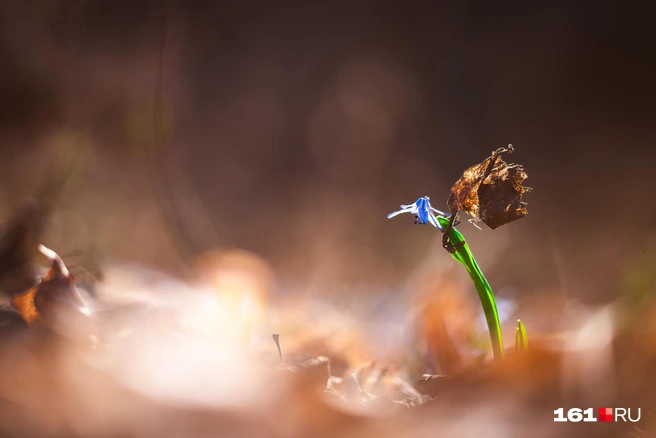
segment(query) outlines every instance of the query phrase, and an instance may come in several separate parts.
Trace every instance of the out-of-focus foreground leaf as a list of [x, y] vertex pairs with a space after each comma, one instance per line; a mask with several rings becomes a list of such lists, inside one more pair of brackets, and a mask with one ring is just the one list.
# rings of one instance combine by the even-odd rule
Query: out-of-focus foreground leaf
[[53, 251], [40, 245], [39, 250], [52, 261], [51, 269], [39, 284], [23, 294], [15, 296], [10, 300], [12, 305], [30, 326], [43, 322], [52, 322], [59, 308], [84, 309], [84, 304], [75, 285], [75, 279], [69, 272], [61, 258]]

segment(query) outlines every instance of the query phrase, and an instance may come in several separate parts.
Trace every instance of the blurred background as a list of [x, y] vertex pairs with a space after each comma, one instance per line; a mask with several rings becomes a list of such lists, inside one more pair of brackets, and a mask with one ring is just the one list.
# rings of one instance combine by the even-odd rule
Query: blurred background
[[[464, 169], [483, 160], [496, 148], [512, 143], [517, 152], [506, 160], [523, 164], [529, 176], [528, 217], [494, 231], [459, 225], [499, 297], [542, 304], [541, 297], [597, 304], [615, 299], [627, 288], [646, 290], [653, 287], [654, 227], [654, 56], [650, 14], [634, 5], [560, 2], [490, 4], [482, 1], [411, 3], [352, 1], [322, 5], [305, 2], [125, 1], [85, 0], [30, 2], [6, 0], [0, 8], [0, 217], [6, 220], [26, 196], [35, 196], [52, 175], [65, 174], [42, 240], [62, 254], [78, 250], [106, 261], [119, 260], [186, 277], [207, 250], [243, 250], [271, 269], [276, 296], [319, 296], [350, 303], [362, 297], [395, 297], [415, 281], [432, 286], [463, 274], [439, 245], [439, 235], [426, 227], [412, 226], [410, 216], [387, 221], [386, 214], [427, 194], [438, 209], [444, 209], [450, 188]], [[548, 318], [535, 324], [547, 329], [555, 323]]]
[[[81, 436], [183, 436], [214, 436], [217, 428], [235, 436], [340, 436], [335, 425], [354, 431], [360, 417], [331, 410], [308, 389], [307, 375], [283, 380], [272, 368], [279, 360], [270, 333], [278, 332], [288, 359], [329, 356], [332, 377], [345, 378], [339, 394], [348, 394], [349, 373], [356, 372], [364, 389], [398, 402], [408, 396], [420, 405], [424, 399], [410, 388], [422, 373], [488, 372], [508, 390], [503, 399], [475, 378], [452, 392], [424, 391], [441, 396], [405, 436], [433, 436], [435, 425], [472, 436], [551, 436], [551, 411], [560, 406], [625, 406], [641, 406], [653, 425], [653, 379], [656, 324], [656, 252], [654, 142], [656, 43], [652, 13], [634, 3], [564, 2], [388, 2], [378, 1], [290, 2], [98, 0], [40, 1], [3, 0], [0, 4], [0, 223], [0, 288], [8, 298], [26, 291], [36, 276], [24, 267], [36, 260], [45, 270], [46, 260], [34, 250], [40, 242], [62, 255], [92, 310], [102, 353], [89, 359], [72, 346], [40, 350], [50, 344], [0, 344], [0, 426], [10, 436]], [[409, 214], [387, 221], [386, 215], [426, 194], [437, 209], [445, 210], [450, 188], [464, 170], [511, 142], [516, 152], [504, 159], [525, 166], [529, 216], [495, 230], [458, 225], [497, 295], [507, 348], [512, 348], [517, 316], [527, 325], [533, 353], [521, 368], [475, 367], [490, 349], [479, 302], [466, 273], [440, 246], [441, 235], [430, 227], [413, 226]], [[351, 436], [391, 436], [405, 428], [386, 430], [384, 421]], [[309, 378], [325, 396], [325, 363], [317, 359], [319, 374]], [[540, 348], [555, 337], [562, 342], [545, 354]]]

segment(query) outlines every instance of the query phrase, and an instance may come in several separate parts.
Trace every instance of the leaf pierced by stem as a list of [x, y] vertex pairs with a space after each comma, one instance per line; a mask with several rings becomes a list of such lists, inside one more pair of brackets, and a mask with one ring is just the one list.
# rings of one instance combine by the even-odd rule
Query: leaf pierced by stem
[[514, 149], [511, 144], [509, 147], [497, 149], [484, 161], [465, 170], [459, 180], [453, 185], [447, 204], [452, 214], [462, 211], [466, 212], [476, 220], [480, 220], [493, 229], [523, 217], [527, 215], [526, 203], [521, 201], [523, 194], [528, 192], [532, 189], [521, 185], [528, 176], [521, 165], [513, 164], [507, 164], [501, 157], [501, 153], [512, 153]]

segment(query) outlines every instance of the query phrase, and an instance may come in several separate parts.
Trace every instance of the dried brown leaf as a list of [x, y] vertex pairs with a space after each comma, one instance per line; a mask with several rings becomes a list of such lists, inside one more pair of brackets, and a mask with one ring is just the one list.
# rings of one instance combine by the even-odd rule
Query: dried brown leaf
[[521, 165], [513, 164], [508, 164], [500, 157], [503, 152], [512, 153], [514, 150], [511, 144], [507, 148], [501, 148], [493, 152], [491, 156], [482, 162], [467, 169], [458, 181], [453, 185], [447, 204], [452, 214], [460, 211], [464, 211], [477, 220], [480, 220], [493, 229], [523, 217], [527, 215], [526, 203], [521, 201], [522, 195], [532, 189], [520, 185], [528, 176]]

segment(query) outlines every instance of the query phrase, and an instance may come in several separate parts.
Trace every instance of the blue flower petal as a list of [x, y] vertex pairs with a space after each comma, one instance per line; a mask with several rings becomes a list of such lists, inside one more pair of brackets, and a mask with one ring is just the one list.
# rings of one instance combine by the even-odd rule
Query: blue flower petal
[[388, 213], [387, 218], [390, 219], [398, 215], [405, 213], [411, 213], [412, 211], [412, 209], [411, 208], [407, 208], [389, 214]]

